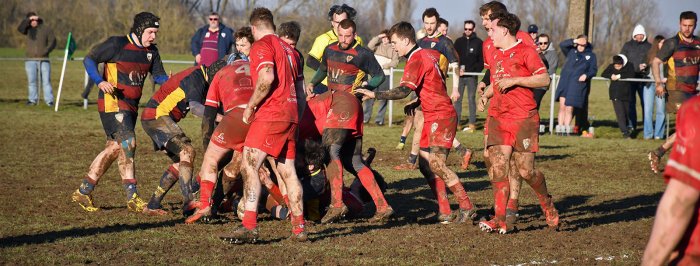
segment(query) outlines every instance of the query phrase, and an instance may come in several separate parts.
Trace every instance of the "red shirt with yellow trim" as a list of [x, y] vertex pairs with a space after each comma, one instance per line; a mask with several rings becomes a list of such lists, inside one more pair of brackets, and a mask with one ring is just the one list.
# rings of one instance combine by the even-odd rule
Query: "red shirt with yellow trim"
[[222, 107], [225, 113], [236, 107], [244, 105], [248, 103], [252, 95], [254, 90], [252, 82], [250, 67], [250, 62], [243, 60], [237, 60], [221, 69], [215, 76], [211, 83], [207, 93], [205, 105], [217, 108]]
[[519, 77], [527, 77], [548, 72], [536, 51], [529, 46], [518, 40], [516, 44], [512, 47], [504, 50], [498, 49], [494, 51], [494, 57], [491, 61], [491, 67], [490, 69], [494, 93], [493, 101], [489, 108], [489, 115], [499, 118], [517, 119], [521, 119], [529, 117], [536, 113], [536, 109], [537, 105], [534, 99], [532, 88], [518, 86], [514, 86], [502, 93], [496, 84], [500, 79]]
[[300, 63], [300, 58], [293, 48], [287, 44], [276, 35], [270, 34], [254, 42], [251, 48], [250, 57], [251, 74], [254, 88], [258, 79], [258, 71], [267, 65], [273, 68], [275, 79], [272, 83], [269, 93], [259, 106], [254, 115], [253, 121], [282, 121], [298, 123], [298, 112], [295, 83], [296, 79], [303, 75], [302, 67]]
[[[700, 123], [697, 122], [697, 118], [700, 117], [700, 96], [695, 96], [683, 103], [677, 115], [676, 134], [676, 139], [668, 162], [665, 169], [664, 174], [666, 181], [674, 179], [700, 191], [700, 149]], [[681, 240], [676, 248], [682, 254], [700, 256], [700, 221], [699, 217], [700, 209], [700, 199], [695, 203], [695, 210], [690, 222]]]
[[400, 86], [405, 86], [415, 91], [421, 102], [421, 107], [424, 113], [425, 121], [432, 121], [456, 116], [456, 112], [447, 93], [445, 82], [440, 66], [441, 56], [443, 61], [447, 59], [437, 50], [417, 48], [411, 52], [408, 58], [400, 84]]

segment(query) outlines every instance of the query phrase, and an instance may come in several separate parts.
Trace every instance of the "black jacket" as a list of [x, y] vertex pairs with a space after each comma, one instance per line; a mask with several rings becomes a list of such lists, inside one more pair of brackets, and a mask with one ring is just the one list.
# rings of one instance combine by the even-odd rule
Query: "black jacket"
[[[629, 101], [631, 100], [631, 93], [630, 92], [631, 82], [623, 81], [614, 81], [610, 80], [609, 94], [610, 100]], [[631, 78], [635, 78], [635, 70], [632, 66], [630, 61], [619, 70], [614, 68], [614, 64], [610, 64], [603, 72], [600, 77], [602, 77], [610, 79], [613, 74], [621, 74], [620, 79]]]
[[465, 65], [465, 72], [481, 72], [484, 67], [484, 63], [482, 49], [482, 45], [483, 41], [477, 37], [476, 33], [474, 33], [469, 37], [463, 36], [459, 38], [455, 41], [454, 46], [456, 50], [459, 57], [459, 65]]
[[[634, 40], [630, 40], [624, 44], [622, 49], [620, 53], [625, 55], [629, 60], [628, 65], [631, 64], [638, 78], [643, 78], [647, 76], [649, 72], [651, 67], [647, 61], [647, 55], [652, 45], [648, 41], [638, 42]], [[645, 62], [648, 66], [644, 71], [640, 71], [639, 65]]]

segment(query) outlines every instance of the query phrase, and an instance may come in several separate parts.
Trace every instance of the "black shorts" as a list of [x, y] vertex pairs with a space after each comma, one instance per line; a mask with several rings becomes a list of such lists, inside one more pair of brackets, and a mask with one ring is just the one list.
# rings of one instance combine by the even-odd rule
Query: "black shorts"
[[157, 151], [165, 150], [174, 162], [179, 162], [179, 154], [181, 151], [181, 144], [190, 144], [191, 140], [187, 137], [177, 123], [174, 122], [170, 116], [162, 116], [154, 120], [142, 120], [142, 125], [145, 131], [153, 141], [154, 149]]
[[136, 112], [126, 111], [119, 111], [117, 112], [111, 112], [107, 113], [103, 112], [99, 112], [101, 122], [103, 126], [106, 135], [109, 140], [114, 140], [118, 142], [130, 138], [134, 138], [135, 134], [134, 132], [136, 120], [138, 115]]

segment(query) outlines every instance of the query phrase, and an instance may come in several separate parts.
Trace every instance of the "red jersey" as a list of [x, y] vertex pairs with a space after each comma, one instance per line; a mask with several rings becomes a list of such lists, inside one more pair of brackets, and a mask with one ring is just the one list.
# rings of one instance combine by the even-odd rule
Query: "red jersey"
[[[697, 123], [697, 117], [700, 117], [700, 97], [696, 96], [683, 103], [677, 115], [677, 122], [676, 127], [677, 131], [676, 140], [664, 173], [667, 183], [669, 179], [674, 179], [694, 188], [700, 192], [700, 156], [700, 123]], [[700, 221], [699, 217], [700, 209], [700, 200], [696, 203], [694, 213], [684, 235], [676, 248], [681, 254], [688, 255], [700, 256]]]
[[[488, 69], [491, 61], [494, 57], [494, 52], [498, 50], [493, 46], [493, 40], [488, 36], [487, 39], [483, 41], [482, 45], [482, 49], [484, 61], [484, 67]], [[529, 35], [529, 34], [523, 31], [518, 31], [515, 37], [523, 43], [528, 46], [532, 47], [536, 52], [537, 47], [533, 39]]]
[[527, 77], [548, 72], [539, 56], [535, 50], [519, 41], [512, 47], [504, 50], [498, 49], [494, 52], [494, 57], [491, 61], [491, 77], [493, 81], [494, 101], [489, 107], [489, 115], [500, 118], [521, 119], [529, 117], [533, 115], [533, 111], [536, 112], [536, 103], [534, 99], [532, 88], [528, 88], [519, 86], [515, 86], [502, 93], [496, 84], [500, 80], [505, 78], [522, 77]]
[[254, 120], [265, 121], [282, 121], [298, 123], [298, 112], [295, 82], [303, 73], [300, 63], [300, 59], [294, 49], [274, 34], [269, 34], [254, 42], [251, 48], [250, 55], [250, 64], [252, 72], [253, 87], [255, 87], [258, 77], [258, 71], [265, 66], [271, 66], [274, 70], [275, 79], [272, 83], [269, 93], [261, 103], [254, 115]]
[[432, 121], [456, 116], [456, 112], [447, 93], [445, 82], [439, 65], [442, 57], [444, 62], [444, 55], [437, 51], [430, 49], [414, 48], [408, 58], [400, 84], [400, 86], [405, 86], [415, 91], [421, 102], [421, 107], [424, 113], [425, 121]]
[[206, 106], [210, 106], [218, 109], [221, 105], [225, 113], [238, 106], [244, 105], [248, 103], [252, 95], [254, 90], [251, 76], [250, 65], [249, 61], [238, 60], [224, 67], [216, 74], [211, 84], [208, 92], [206, 96]]

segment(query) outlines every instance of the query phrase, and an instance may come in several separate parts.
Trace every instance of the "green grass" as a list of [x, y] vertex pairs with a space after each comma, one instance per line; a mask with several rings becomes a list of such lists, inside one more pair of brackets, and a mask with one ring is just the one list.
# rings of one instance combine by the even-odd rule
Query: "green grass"
[[[81, 62], [69, 61], [59, 113], [44, 105], [26, 108], [26, 77], [22, 61], [4, 61], [0, 66], [0, 72], [5, 75], [0, 83], [0, 127], [0, 191], [0, 212], [0, 263], [5, 264], [200, 264], [204, 263], [281, 264], [507, 264], [556, 261], [567, 264], [596, 264], [595, 258], [613, 256], [612, 264], [638, 264], [648, 237], [657, 203], [664, 188], [662, 177], [649, 172], [645, 153], [659, 145], [661, 141], [625, 140], [620, 138], [604, 82], [595, 82], [591, 98], [591, 115], [595, 116], [597, 139], [543, 135], [540, 140], [541, 150], [537, 155], [537, 166], [547, 175], [547, 184], [561, 213], [563, 224], [560, 232], [546, 231], [534, 193], [523, 184], [519, 233], [503, 236], [483, 233], [471, 225], [439, 225], [434, 223], [435, 203], [419, 171], [393, 171], [392, 166], [404, 160], [407, 152], [394, 150], [402, 127], [367, 126], [364, 147], [377, 147], [378, 156], [373, 165], [388, 181], [387, 201], [397, 210], [396, 218], [384, 226], [369, 224], [362, 218], [338, 224], [309, 226], [312, 242], [300, 244], [285, 240], [289, 232], [289, 223], [272, 220], [261, 214], [260, 227], [264, 243], [260, 245], [231, 246], [221, 243], [214, 235], [232, 230], [240, 221], [214, 225], [184, 225], [180, 213], [179, 189], [174, 188], [165, 199], [164, 205], [175, 214], [163, 217], [147, 217], [128, 213], [125, 208], [125, 196], [115, 164], [104, 176], [94, 194], [96, 202], [103, 210], [97, 213], [85, 213], [70, 201], [70, 194], [77, 188], [91, 161], [104, 146], [105, 138], [94, 103], [97, 95], [93, 90], [89, 110], [82, 110], [80, 96], [84, 76]], [[151, 194], [170, 159], [152, 150], [151, 141], [138, 124], [137, 131], [136, 173], [141, 196], [146, 197]], [[447, 162], [459, 175], [481, 216], [486, 216], [493, 200], [481, 153], [477, 152], [469, 171], [458, 170], [458, 156], [451, 156]], [[197, 148], [196, 171], [201, 163], [200, 121], [190, 116], [179, 123]], [[480, 132], [472, 134], [458, 133], [457, 138], [466, 145], [481, 151], [484, 137]], [[60, 62], [52, 61], [52, 83], [56, 91], [60, 74]], [[395, 105], [395, 121], [403, 121], [400, 102]], [[166, 69], [176, 72], [189, 65], [165, 64]], [[153, 94], [151, 87], [145, 87], [142, 104]], [[0, 56], [12, 55], [13, 51], [0, 48]], [[541, 110], [548, 110], [550, 101], [546, 101]], [[542, 112], [542, 119], [549, 118], [548, 112]], [[352, 179], [346, 175], [346, 185]]]

